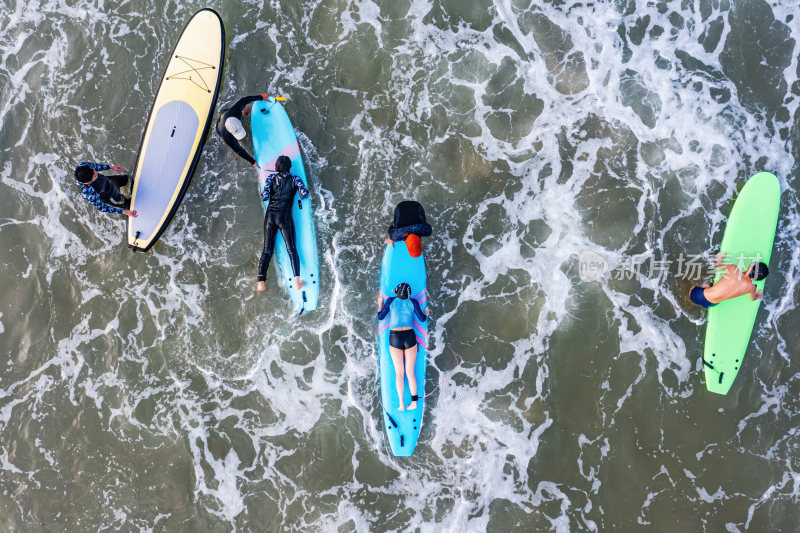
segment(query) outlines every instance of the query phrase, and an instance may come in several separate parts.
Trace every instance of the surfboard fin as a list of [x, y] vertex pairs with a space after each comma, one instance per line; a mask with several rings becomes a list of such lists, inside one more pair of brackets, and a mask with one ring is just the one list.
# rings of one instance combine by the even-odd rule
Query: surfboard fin
[[718, 373], [719, 376], [718, 381], [719, 384], [722, 384], [724, 373], [725, 372], [720, 372], [710, 363], [704, 359], [703, 360], [703, 364]]

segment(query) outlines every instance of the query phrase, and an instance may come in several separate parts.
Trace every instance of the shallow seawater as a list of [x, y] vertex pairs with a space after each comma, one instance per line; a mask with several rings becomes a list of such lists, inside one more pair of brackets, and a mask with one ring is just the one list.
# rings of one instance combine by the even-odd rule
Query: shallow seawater
[[[148, 2], [10, 2], [0, 9], [0, 530], [357, 531], [638, 531], [794, 531], [800, 521], [800, 216], [797, 206], [800, 145], [800, 9], [795, 2], [751, 0], [557, 2], [452, 0], [209, 2], [225, 22], [228, 49], [218, 110], [245, 94], [283, 94], [307, 160], [320, 249], [321, 307], [297, 318], [273, 271], [266, 295], [253, 293], [263, 219], [252, 170], [211, 134], [183, 204], [159, 243], [147, 254], [131, 254], [125, 246], [125, 220], [98, 212], [83, 201], [71, 178], [74, 165], [85, 160], [132, 166], [164, 64], [185, 21], [205, 3]], [[783, 192], [770, 278], [743, 366], [727, 397], [706, 392], [701, 363], [705, 313], [689, 303], [678, 257], [716, 253], [735, 195], [749, 176], [764, 169], [779, 176]], [[424, 204], [435, 235], [425, 240], [432, 318], [426, 407], [419, 447], [409, 459], [393, 459], [384, 436], [377, 369], [375, 302], [383, 240], [395, 203], [411, 197]], [[580, 268], [587, 256], [609, 271], [590, 280]]]

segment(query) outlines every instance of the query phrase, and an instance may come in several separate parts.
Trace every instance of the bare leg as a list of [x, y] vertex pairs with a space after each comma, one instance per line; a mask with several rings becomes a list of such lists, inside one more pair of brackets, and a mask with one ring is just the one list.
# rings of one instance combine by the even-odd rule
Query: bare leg
[[[412, 396], [417, 395], [417, 383], [415, 375], [415, 361], [418, 350], [418, 346], [416, 344], [415, 346], [404, 351], [405, 367], [406, 374], [408, 379], [410, 392]], [[407, 408], [409, 410], [415, 410], [417, 406], [417, 401], [412, 401]]]
[[258, 281], [257, 284], [256, 291], [261, 292], [266, 290], [266, 288], [265, 281]]
[[405, 411], [404, 402], [404, 387], [403, 350], [391, 347], [389, 348], [392, 361], [394, 366], [396, 382], [396, 388], [399, 398], [398, 411]]

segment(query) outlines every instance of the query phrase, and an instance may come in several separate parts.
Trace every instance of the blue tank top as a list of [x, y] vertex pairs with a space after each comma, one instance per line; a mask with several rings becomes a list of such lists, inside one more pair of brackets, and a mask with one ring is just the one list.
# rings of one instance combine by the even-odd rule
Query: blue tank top
[[396, 297], [391, 304], [390, 311], [390, 329], [406, 327], [413, 327], [414, 307], [411, 298], [404, 300]]

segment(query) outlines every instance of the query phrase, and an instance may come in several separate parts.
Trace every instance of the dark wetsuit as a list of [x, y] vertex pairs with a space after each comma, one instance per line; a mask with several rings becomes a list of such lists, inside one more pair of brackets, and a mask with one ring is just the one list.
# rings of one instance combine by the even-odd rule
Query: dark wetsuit
[[225, 122], [228, 118], [232, 117], [242, 121], [244, 109], [247, 105], [255, 101], [263, 100], [263, 95], [256, 96], [247, 96], [240, 99], [229, 109], [220, 114], [216, 127], [216, 131], [222, 138], [227, 145], [238, 155], [247, 161], [252, 165], [256, 163], [255, 159], [244, 149], [236, 138], [229, 132], [225, 126]]
[[394, 241], [404, 241], [409, 234], [415, 234], [421, 237], [426, 236], [430, 236], [432, 231], [431, 225], [427, 224], [424, 210], [418, 202], [414, 201], [403, 201], [396, 206], [394, 214], [394, 224], [388, 228], [389, 237]]
[[99, 173], [99, 172], [111, 169], [109, 165], [86, 162], [82, 162], [77, 167], [88, 166], [94, 170], [98, 171], [98, 176], [93, 182], [84, 184], [75, 180], [85, 199], [93, 205], [103, 212], [121, 214], [130, 207], [130, 199], [123, 197], [120, 192], [120, 188], [125, 186], [129, 183], [130, 179], [128, 175], [116, 175], [110, 176]]
[[299, 258], [295, 243], [295, 234], [292, 216], [292, 210], [295, 193], [299, 192], [301, 198], [309, 198], [308, 190], [300, 178], [289, 173], [273, 173], [267, 177], [261, 200], [269, 202], [265, 215], [264, 224], [264, 244], [259, 264], [258, 281], [264, 281], [269, 264], [272, 257], [277, 234], [279, 230], [284, 239], [291, 262], [294, 276], [299, 276]]

